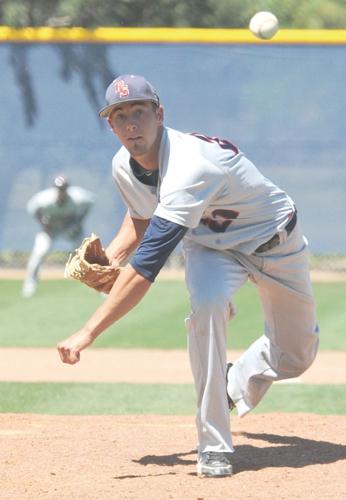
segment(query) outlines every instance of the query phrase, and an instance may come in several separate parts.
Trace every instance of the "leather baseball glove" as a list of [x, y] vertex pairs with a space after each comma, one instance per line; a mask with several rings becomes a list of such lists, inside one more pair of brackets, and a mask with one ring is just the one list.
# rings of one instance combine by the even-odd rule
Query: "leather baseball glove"
[[98, 236], [92, 233], [90, 237], [85, 238], [79, 247], [70, 255], [65, 267], [65, 277], [73, 278], [100, 292], [108, 294], [112, 287], [120, 272], [120, 267], [116, 268], [110, 265], [110, 263]]

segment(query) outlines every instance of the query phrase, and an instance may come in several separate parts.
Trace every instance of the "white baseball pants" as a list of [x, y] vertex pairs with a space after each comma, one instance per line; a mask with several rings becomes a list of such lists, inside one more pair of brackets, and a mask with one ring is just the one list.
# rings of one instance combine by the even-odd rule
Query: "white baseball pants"
[[235, 251], [218, 251], [200, 245], [190, 240], [185, 240], [184, 245], [186, 264], [186, 281], [190, 296], [192, 313], [186, 320], [190, 361], [197, 395], [197, 413], [198, 451], [233, 451], [226, 391], [226, 378], [227, 325], [234, 312], [234, 297], [237, 291], [249, 278], [257, 288], [265, 319], [263, 335], [250, 346], [234, 364], [229, 373], [227, 389], [237, 408], [238, 413], [241, 417], [256, 406], [270, 386], [272, 382], [298, 376], [310, 366], [316, 355], [318, 347], [318, 332], [315, 307], [309, 273], [309, 265], [305, 239], [298, 224], [289, 237], [282, 232], [280, 245], [265, 253], [248, 256]]
[[52, 247], [53, 241], [52, 237], [48, 233], [44, 231], [40, 231], [36, 234], [33, 248], [27, 265], [27, 275], [26, 280], [32, 280], [37, 281], [39, 269], [50, 251]]
[[51, 250], [54, 243], [57, 238], [62, 238], [67, 239], [71, 241], [71, 246], [76, 247], [80, 246], [80, 235], [78, 234], [75, 238], [71, 238], [62, 233], [58, 235], [54, 235], [52, 236], [45, 231], [41, 230], [36, 234], [34, 243], [33, 247], [27, 266], [26, 276], [26, 280], [31, 281], [29, 280], [37, 281], [40, 268], [43, 263]]

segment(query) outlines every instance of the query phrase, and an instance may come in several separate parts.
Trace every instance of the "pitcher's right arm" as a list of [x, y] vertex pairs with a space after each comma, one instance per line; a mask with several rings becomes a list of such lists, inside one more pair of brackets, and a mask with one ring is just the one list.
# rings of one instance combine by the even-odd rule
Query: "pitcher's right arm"
[[141, 242], [150, 220], [151, 219], [136, 219], [130, 216], [128, 211], [125, 216], [122, 224], [117, 234], [106, 249], [106, 253], [111, 263], [115, 265], [120, 265], [127, 261], [130, 256], [136, 249]]

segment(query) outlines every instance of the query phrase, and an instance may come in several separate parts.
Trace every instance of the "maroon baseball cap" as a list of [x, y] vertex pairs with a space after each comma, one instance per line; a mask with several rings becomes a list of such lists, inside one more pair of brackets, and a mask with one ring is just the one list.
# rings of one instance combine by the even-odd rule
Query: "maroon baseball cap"
[[105, 96], [107, 105], [99, 111], [99, 117], [109, 117], [114, 108], [120, 104], [125, 102], [138, 101], [150, 101], [159, 106], [159, 98], [154, 88], [143, 76], [130, 74], [119, 75], [108, 87]]

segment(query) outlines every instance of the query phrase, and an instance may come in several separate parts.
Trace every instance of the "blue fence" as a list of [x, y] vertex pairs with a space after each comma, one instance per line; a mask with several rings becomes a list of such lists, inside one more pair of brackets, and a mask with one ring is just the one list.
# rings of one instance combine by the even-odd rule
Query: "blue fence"
[[24, 210], [27, 200], [39, 190], [48, 187], [55, 173], [65, 173], [73, 183], [93, 191], [97, 197], [96, 205], [87, 222], [86, 229], [100, 234], [105, 243], [113, 237], [123, 217], [124, 208], [111, 179], [111, 159], [120, 144], [96, 112], [103, 105], [105, 88], [116, 75], [123, 73], [137, 73], [145, 75], [156, 87], [165, 109], [165, 121], [168, 126], [185, 131], [196, 131], [229, 139], [240, 147], [264, 173], [292, 196], [296, 203], [312, 253], [345, 253], [346, 239], [344, 216], [346, 209], [346, 91], [346, 45], [259, 45], [237, 44], [150, 44], [130, 43], [126, 44], [58, 43], [33, 44], [11, 43], [0, 44], [0, 66], [2, 70], [0, 101], [0, 250], [30, 250], [37, 225]]

